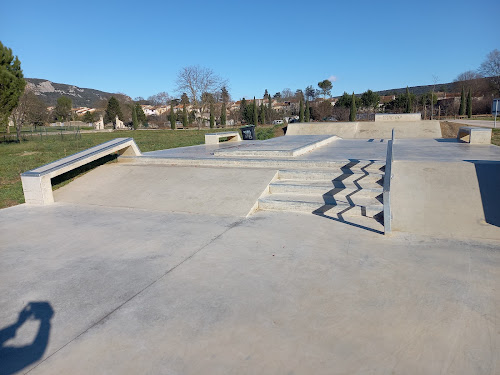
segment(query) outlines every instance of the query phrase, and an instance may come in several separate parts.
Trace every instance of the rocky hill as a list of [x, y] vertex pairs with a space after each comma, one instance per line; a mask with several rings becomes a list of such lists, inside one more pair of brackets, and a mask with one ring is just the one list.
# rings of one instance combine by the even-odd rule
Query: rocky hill
[[30, 78], [26, 78], [27, 84], [48, 106], [55, 106], [58, 98], [61, 96], [66, 96], [72, 99], [73, 107], [96, 107], [101, 100], [106, 99], [106, 100], [113, 95], [110, 93], [88, 88], [82, 88], [72, 85], [56, 83], [42, 79]]

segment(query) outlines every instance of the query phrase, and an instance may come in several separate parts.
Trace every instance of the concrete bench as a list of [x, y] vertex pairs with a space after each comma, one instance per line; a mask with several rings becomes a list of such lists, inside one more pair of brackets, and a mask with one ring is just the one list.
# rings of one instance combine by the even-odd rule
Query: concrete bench
[[218, 144], [221, 138], [227, 138], [228, 143], [229, 142], [236, 142], [241, 141], [241, 138], [239, 133], [235, 131], [231, 131], [227, 132], [222, 132], [205, 134], [205, 144]]
[[116, 153], [127, 156], [140, 156], [141, 153], [133, 138], [117, 138], [112, 140], [45, 165], [21, 174], [22, 184], [26, 203], [36, 205], [46, 205], [54, 202], [52, 190], [51, 179], [64, 173], [108, 155]]
[[490, 144], [491, 140], [492, 130], [488, 128], [468, 127], [460, 127], [457, 136], [457, 140], [470, 143], [471, 144]]

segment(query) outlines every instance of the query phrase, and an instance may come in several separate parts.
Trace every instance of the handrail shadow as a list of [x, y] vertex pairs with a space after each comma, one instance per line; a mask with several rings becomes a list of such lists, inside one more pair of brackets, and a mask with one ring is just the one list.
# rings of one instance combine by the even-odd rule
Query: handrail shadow
[[[359, 169], [365, 174], [354, 180], [353, 183], [357, 189], [345, 196], [351, 207], [348, 207], [342, 211], [337, 213], [337, 217], [325, 214], [331, 206], [337, 204], [337, 199], [334, 197], [346, 188], [345, 185], [342, 181], [355, 173], [351, 169], [362, 161], [355, 159], [350, 159], [348, 163], [340, 168], [342, 174], [331, 181], [335, 187], [324, 194], [323, 195], [323, 199], [325, 203], [323, 206], [312, 212], [313, 214], [359, 228], [379, 234], [384, 234], [384, 232], [359, 224], [351, 222], [345, 219], [344, 214], [355, 207], [355, 205], [352, 199], [353, 195], [361, 191], [362, 187], [358, 182], [367, 177], [369, 173], [366, 169], [374, 164], [375, 160], [369, 160], [370, 163]], [[366, 207], [360, 206], [362, 211], [362, 215], [366, 217]], [[341, 181], [344, 187], [335, 186], [335, 182]], [[375, 216], [374, 220], [379, 221]], [[376, 198], [380, 201], [379, 197]]]

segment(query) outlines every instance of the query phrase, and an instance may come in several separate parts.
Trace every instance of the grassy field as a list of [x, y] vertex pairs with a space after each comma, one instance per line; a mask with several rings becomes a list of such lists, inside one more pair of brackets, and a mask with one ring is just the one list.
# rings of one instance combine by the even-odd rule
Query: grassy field
[[[27, 140], [16, 143], [0, 142], [0, 203], [0, 208], [16, 205], [24, 202], [20, 173], [24, 172], [115, 138], [122, 137], [133, 137], [142, 152], [202, 144], [204, 143], [204, 135], [208, 132], [228, 131], [238, 129], [210, 129], [206, 130], [147, 130], [123, 131], [108, 133], [81, 134], [78, 138], [75, 134], [53, 135], [45, 135], [44, 133], [27, 137]], [[256, 134], [259, 139], [267, 139], [282, 134], [281, 128], [273, 127], [258, 127]], [[60, 183], [53, 188], [57, 188], [65, 183]], [[0, 141], [4, 138], [0, 134]]]

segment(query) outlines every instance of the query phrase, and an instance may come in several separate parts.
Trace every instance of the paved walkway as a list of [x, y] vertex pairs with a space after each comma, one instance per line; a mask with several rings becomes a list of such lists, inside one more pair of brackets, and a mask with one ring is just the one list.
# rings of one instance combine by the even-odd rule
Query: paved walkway
[[[262, 212], [248, 219], [224, 216], [157, 213], [141, 210], [56, 204], [49, 207], [32, 208], [20, 206], [0, 211], [0, 225], [3, 229], [0, 264], [0, 328], [11, 326], [17, 337], [2, 344], [0, 362], [6, 374], [10, 369], [31, 370], [30, 374], [136, 374], [140, 373], [191, 374], [333, 374], [373, 373], [418, 374], [495, 374], [499, 367], [500, 340], [498, 321], [500, 295], [497, 291], [500, 278], [498, 242], [441, 240], [424, 236], [396, 234], [390, 238], [314, 215]], [[15, 325], [23, 308], [34, 301], [27, 313], [30, 319]]]
[[[153, 152], [120, 163], [101, 166], [55, 192], [56, 204], [41, 207], [22, 205], [0, 210], [0, 373], [61, 374], [256, 374], [496, 374], [500, 368], [500, 293], [500, 221], [497, 192], [500, 161], [500, 147], [488, 145], [472, 145], [436, 139], [395, 140], [393, 192], [394, 233], [388, 237], [336, 218], [302, 213], [258, 211], [247, 218], [246, 213], [277, 172], [269, 157], [255, 157], [256, 168], [248, 168], [247, 158], [220, 158], [213, 151], [234, 145], [198, 146]], [[385, 160], [387, 142], [383, 139], [340, 140], [290, 160], [315, 168], [350, 159]], [[217, 164], [220, 168], [206, 168], [206, 160]], [[182, 160], [192, 163], [188, 166], [179, 166]], [[231, 160], [241, 165], [228, 167]]]

